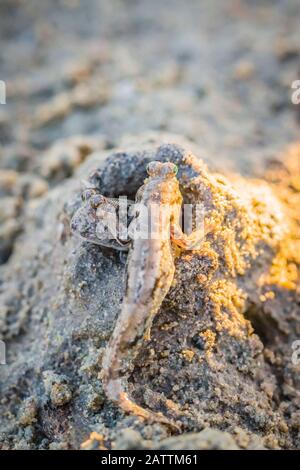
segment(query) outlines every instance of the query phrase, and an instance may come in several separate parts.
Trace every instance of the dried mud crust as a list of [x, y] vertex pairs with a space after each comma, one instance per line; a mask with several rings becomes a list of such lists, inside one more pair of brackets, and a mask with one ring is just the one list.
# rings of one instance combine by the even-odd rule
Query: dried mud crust
[[[273, 162], [265, 177], [269, 181], [244, 179], [237, 175], [222, 176], [209, 171], [204, 163], [187, 150], [188, 143], [159, 145], [151, 139], [137, 143], [136, 147], [108, 153], [102, 151], [91, 154], [64, 188], [55, 188], [26, 209], [27, 230], [17, 242], [15, 252], [1, 273], [1, 336], [8, 344], [8, 366], [4, 368], [1, 388], [2, 448], [78, 448], [84, 440], [86, 447], [132, 447], [150, 448], [189, 445], [201, 448], [236, 446], [242, 448], [299, 448], [299, 408], [297, 367], [291, 363], [291, 344], [300, 332], [299, 317], [298, 260], [299, 230], [297, 206], [299, 195], [296, 182], [299, 146], [292, 147], [283, 158]], [[205, 217], [214, 221], [214, 229], [198, 252], [182, 253], [177, 261], [175, 281], [153, 325], [150, 343], [144, 345], [130, 378], [130, 389], [137, 402], [181, 422], [184, 434], [168, 441], [168, 430], [160, 425], [143, 423], [133, 416], [127, 417], [105, 399], [101, 385], [101, 358], [122, 301], [125, 263], [118, 253], [82, 242], [69, 235], [68, 226], [70, 218], [80, 203], [80, 179], [87, 179], [93, 169], [93, 183], [101, 182], [101, 189], [106, 195], [134, 194], [143, 181], [146, 163], [153, 159], [174, 161], [179, 167], [178, 176], [185, 202], [202, 202], [205, 207]], [[98, 438], [85, 441], [92, 430]], [[206, 428], [209, 436], [201, 434]]]

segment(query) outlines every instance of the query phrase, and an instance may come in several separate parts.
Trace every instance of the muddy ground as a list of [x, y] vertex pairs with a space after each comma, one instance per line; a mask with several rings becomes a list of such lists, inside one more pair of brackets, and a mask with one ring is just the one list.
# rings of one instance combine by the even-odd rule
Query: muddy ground
[[[299, 365], [292, 364], [292, 342], [300, 338], [299, 258], [299, 195], [300, 153], [299, 144], [300, 108], [291, 102], [291, 85], [300, 73], [300, 9], [298, 1], [242, 1], [166, 2], [79, 0], [28, 1], [2, 0], [0, 7], [0, 80], [6, 81], [6, 104], [0, 106], [0, 335], [6, 346], [6, 365], [1, 365], [0, 440], [2, 449], [79, 448], [92, 431], [96, 433], [84, 447], [147, 448], [300, 448]], [[208, 194], [223, 218], [204, 254], [178, 257], [176, 281], [153, 327], [151, 342], [144, 345], [130, 379], [130, 390], [138, 403], [179, 419], [183, 434], [173, 437], [164, 425], [143, 423], [135, 417], [123, 415], [117, 407], [106, 400], [101, 384], [101, 359], [123, 296], [125, 261], [117, 252], [100, 249], [72, 237], [68, 230], [69, 219], [80, 202], [81, 179], [86, 179], [91, 169], [100, 167], [104, 174], [106, 194], [133, 194], [143, 180], [145, 163], [150, 158], [176, 158], [167, 146], [157, 155], [157, 148], [165, 142], [176, 142], [206, 162], [210, 181], [200, 189], [184, 189], [186, 199]], [[259, 190], [256, 204], [251, 203], [251, 185], [259, 187], [262, 183], [250, 183], [251, 176], [263, 179], [277, 202], [263, 206]], [[228, 235], [239, 241], [240, 233], [256, 241], [245, 246], [239, 242], [228, 263]], [[216, 171], [226, 177], [226, 186], [235, 196], [218, 199]], [[269, 216], [278, 206], [284, 215], [283, 220]], [[278, 236], [272, 230], [274, 219], [283, 232]], [[260, 228], [249, 232], [260, 219]], [[253, 246], [261, 249], [254, 255]]]

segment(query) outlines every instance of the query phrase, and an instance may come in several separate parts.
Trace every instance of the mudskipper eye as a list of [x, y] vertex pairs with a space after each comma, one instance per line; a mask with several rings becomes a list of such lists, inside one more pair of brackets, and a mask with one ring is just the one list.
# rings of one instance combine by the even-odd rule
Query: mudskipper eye
[[152, 176], [157, 173], [160, 167], [161, 167], [161, 163], [157, 161], [151, 161], [153, 162], [149, 162], [146, 168], [147, 172], [149, 176]]
[[96, 194], [96, 191], [93, 189], [87, 189], [82, 193], [81, 197], [83, 202], [85, 202], [91, 198], [92, 196]]

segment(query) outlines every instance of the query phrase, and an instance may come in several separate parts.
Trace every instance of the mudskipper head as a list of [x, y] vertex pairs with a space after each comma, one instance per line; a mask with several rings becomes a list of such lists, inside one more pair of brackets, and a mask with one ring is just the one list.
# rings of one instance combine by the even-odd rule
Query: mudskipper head
[[93, 243], [114, 248], [122, 249], [122, 243], [118, 242], [117, 225], [117, 214], [116, 205], [109, 199], [100, 194], [98, 190], [92, 188], [90, 189], [86, 189], [82, 194], [82, 205], [75, 213], [71, 221], [71, 229], [74, 234], [79, 236], [85, 240]]
[[97, 225], [99, 221], [97, 214], [97, 210], [104, 202], [105, 198], [94, 189], [86, 189], [82, 194], [82, 204], [78, 210], [74, 214], [71, 221], [71, 229], [74, 234], [79, 236], [84, 239], [93, 243], [98, 243], [97, 238]]
[[174, 164], [170, 162], [163, 163], [158, 161], [151, 161], [147, 166], [147, 172], [150, 177], [162, 177], [167, 179], [175, 177], [178, 171], [178, 167]]

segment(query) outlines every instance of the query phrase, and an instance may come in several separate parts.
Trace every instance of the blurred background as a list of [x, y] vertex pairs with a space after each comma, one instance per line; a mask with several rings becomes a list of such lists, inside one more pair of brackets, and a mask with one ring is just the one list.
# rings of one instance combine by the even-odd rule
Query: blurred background
[[112, 0], [1, 0], [0, 21], [1, 40], [0, 59], [0, 79], [7, 82], [7, 106], [1, 106], [1, 134], [2, 154], [7, 155], [5, 149], [17, 144], [30, 150], [43, 150], [57, 139], [79, 134], [99, 134], [116, 140], [124, 133], [135, 133], [150, 129], [176, 132], [210, 148], [217, 154], [230, 150], [231, 154], [238, 154], [248, 145], [253, 149], [293, 138], [298, 130], [290, 104], [291, 82], [299, 77], [300, 21], [300, 6], [298, 0], [280, 1], [208, 1], [191, 0], [186, 4], [180, 1]]

